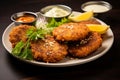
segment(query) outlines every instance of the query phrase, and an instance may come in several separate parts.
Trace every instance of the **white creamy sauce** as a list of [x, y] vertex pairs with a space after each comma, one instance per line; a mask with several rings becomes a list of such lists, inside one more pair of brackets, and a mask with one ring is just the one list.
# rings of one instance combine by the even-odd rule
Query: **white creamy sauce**
[[55, 7], [49, 10], [49, 11], [45, 13], [45, 16], [54, 17], [60, 17], [68, 15], [69, 13], [65, 10], [58, 7]]
[[97, 13], [102, 12], [108, 11], [109, 9], [109, 8], [103, 5], [96, 4], [92, 4], [92, 5], [85, 6], [83, 10], [86, 11], [91, 11], [92, 9], [92, 11]]

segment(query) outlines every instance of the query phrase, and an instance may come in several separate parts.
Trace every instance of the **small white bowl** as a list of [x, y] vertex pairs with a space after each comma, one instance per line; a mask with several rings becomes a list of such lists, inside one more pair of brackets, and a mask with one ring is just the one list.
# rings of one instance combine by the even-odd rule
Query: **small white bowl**
[[[63, 5], [58, 5], [60, 4], [56, 5], [51, 5], [44, 7], [40, 10], [41, 15], [47, 18], [60, 18], [67, 17], [71, 14], [72, 10], [69, 6]], [[68, 13], [66, 15], [58, 16], [48, 15], [44, 15], [49, 11], [53, 9], [53, 8], [57, 8], [61, 9], [66, 12]], [[58, 13], [57, 11], [56, 13]], [[53, 14], [54, 14], [54, 13], [53, 12]]]
[[86, 2], [81, 5], [81, 9], [84, 11], [93, 11], [95, 13], [104, 13], [110, 11], [112, 8], [111, 4], [107, 2], [103, 1], [88, 1], [90, 2]]
[[[17, 24], [29, 24], [33, 23], [37, 20], [38, 16], [36, 13], [27, 11], [23, 11], [23, 12], [14, 13], [11, 17], [11, 20]], [[18, 20], [19, 18], [20, 20]], [[21, 18], [22, 19], [20, 19], [20, 18]], [[25, 19], [26, 19], [26, 20], [25, 21]], [[28, 21], [27, 22], [27, 20], [28, 20]]]

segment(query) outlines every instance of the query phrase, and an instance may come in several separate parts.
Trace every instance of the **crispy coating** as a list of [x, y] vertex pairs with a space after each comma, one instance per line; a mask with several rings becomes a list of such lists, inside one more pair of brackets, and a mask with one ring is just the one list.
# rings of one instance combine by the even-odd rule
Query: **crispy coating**
[[34, 58], [34, 59], [39, 60], [46, 62], [57, 62], [61, 60], [66, 56], [68, 52], [67, 51], [68, 48], [67, 45], [58, 43], [57, 40], [56, 42], [52, 36], [48, 36], [43, 40], [39, 39], [39, 40], [31, 42], [31, 48]]
[[74, 23], [70, 22], [72, 23], [67, 23], [59, 26], [53, 30], [53, 36], [57, 39], [55, 40], [66, 41], [74, 41], [83, 39], [87, 36], [85, 35], [88, 35], [89, 31], [88, 27], [85, 25], [77, 23]]
[[94, 19], [90, 19], [85, 21], [81, 21], [80, 24], [102, 24], [100, 22], [93, 18]]
[[[46, 36], [44, 40], [40, 39], [39, 39], [35, 41], [31, 41], [30, 48], [32, 52], [32, 54], [35, 60], [47, 62], [53, 63], [51, 62], [57, 62], [61, 60], [66, 57], [67, 54], [69, 53], [75, 57], [84, 57], [88, 55], [96, 50], [101, 46], [102, 42], [102, 40], [101, 35], [96, 32], [90, 32], [89, 28], [85, 25], [88, 24], [100, 24], [97, 20], [93, 19], [86, 21], [82, 21], [78, 23], [72, 23], [74, 22], [64, 24], [59, 26], [53, 30], [53, 36]], [[30, 28], [35, 28], [35, 27], [28, 25], [18, 25], [20, 26], [15, 26], [11, 31], [9, 35], [9, 41], [11, 42], [13, 49], [17, 43], [21, 40], [25, 42], [26, 42], [27, 38], [26, 31]], [[67, 45], [62, 42], [63, 41], [68, 41], [68, 43], [72, 41], [76, 45]], [[79, 41], [79, 43], [83, 41], [83, 44], [77, 44], [75, 43]], [[87, 44], [85, 38], [88, 37], [90, 38], [87, 38]], [[69, 46], [69, 50], [68, 48]], [[61, 42], [58, 42], [59, 41]]]
[[90, 32], [89, 38], [87, 40], [88, 40], [86, 44], [86, 40], [84, 44], [82, 41], [83, 44], [79, 44], [73, 45], [69, 47], [69, 53], [75, 57], [84, 57], [88, 55], [96, 50], [100, 47], [102, 43], [102, 39], [100, 34], [96, 32], [92, 32], [91, 34]]
[[9, 40], [12, 44], [12, 47], [16, 47], [14, 46], [21, 40], [25, 42], [27, 39], [26, 31], [30, 28], [32, 27], [33, 29], [33, 26], [25, 25], [17, 25], [19, 26], [15, 26], [11, 31], [9, 35]]

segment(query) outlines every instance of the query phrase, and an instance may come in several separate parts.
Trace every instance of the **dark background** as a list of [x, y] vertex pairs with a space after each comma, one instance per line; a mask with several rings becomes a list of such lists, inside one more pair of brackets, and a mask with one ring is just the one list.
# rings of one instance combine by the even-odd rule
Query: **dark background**
[[78, 11], [82, 11], [81, 8], [81, 4], [87, 1], [91, 1], [89, 0], [47, 0], [11, 0], [7, 1], [5, 0], [0, 2], [0, 80], [120, 80], [120, 1], [118, 0], [104, 0], [108, 2], [113, 6], [112, 10], [107, 13], [106, 13], [99, 18], [109, 25], [110, 25], [115, 37], [113, 45], [109, 51], [103, 56], [96, 60], [82, 65], [73, 66], [69, 67], [62, 67], [58, 68], [52, 67], [44, 67], [32, 65], [18, 60], [10, 55], [9, 54], [5, 49], [2, 43], [2, 35], [7, 26], [13, 21], [10, 20], [10, 16], [14, 13], [22, 11], [29, 11], [38, 12], [42, 7], [53, 4], [62, 4], [70, 6], [73, 10]]

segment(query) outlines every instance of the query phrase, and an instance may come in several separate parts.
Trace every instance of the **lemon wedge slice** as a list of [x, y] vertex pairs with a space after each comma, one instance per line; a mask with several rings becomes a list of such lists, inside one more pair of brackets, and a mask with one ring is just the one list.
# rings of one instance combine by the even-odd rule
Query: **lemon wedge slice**
[[107, 31], [110, 26], [106, 25], [94, 24], [87, 24], [87, 26], [90, 30], [91, 31], [95, 31], [101, 34], [103, 34]]
[[69, 19], [75, 22], [78, 22], [88, 20], [92, 17], [93, 17], [93, 11], [89, 11], [82, 13], [78, 15], [71, 14], [68, 18]]

